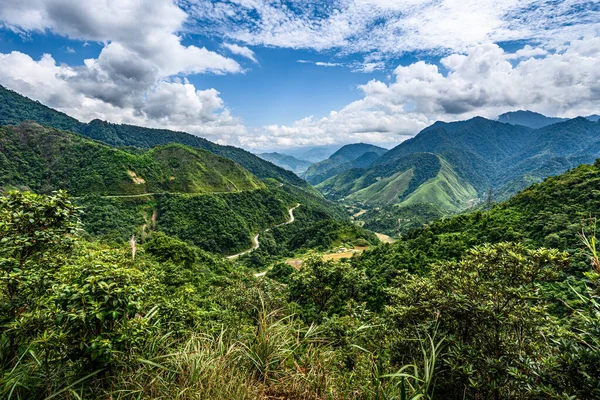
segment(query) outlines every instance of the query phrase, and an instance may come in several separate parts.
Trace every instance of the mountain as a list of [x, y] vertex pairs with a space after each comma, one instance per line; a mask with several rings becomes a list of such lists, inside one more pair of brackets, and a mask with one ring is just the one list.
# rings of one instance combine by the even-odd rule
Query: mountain
[[60, 131], [33, 123], [24, 123], [18, 126], [0, 127], [0, 187], [5, 189], [13, 187], [40, 192], [49, 192], [59, 189], [63, 189], [74, 195], [100, 194], [105, 195], [132, 195], [169, 192], [182, 193], [215, 193], [234, 192], [264, 188], [264, 183], [233, 161], [206, 151], [177, 144], [164, 145], [147, 150], [130, 151], [119, 149], [64, 131]]
[[326, 159], [338, 150], [342, 146], [338, 145], [323, 145], [319, 146], [301, 147], [284, 149], [283, 152], [296, 158], [309, 161], [313, 163], [319, 162]]
[[[317, 186], [326, 196], [333, 198], [343, 198], [346, 202], [353, 203], [367, 204], [371, 206], [381, 206], [393, 204], [404, 206], [409, 206], [422, 203], [435, 204], [443, 208], [447, 213], [456, 212], [477, 198], [477, 191], [465, 178], [460, 176], [455, 169], [446, 159], [439, 155], [431, 153], [414, 153], [393, 164], [380, 164], [360, 174], [360, 169], [348, 170], [335, 177], [329, 179]], [[354, 174], [359, 173], [358, 180]]]
[[257, 154], [259, 157], [272, 163], [282, 168], [292, 171], [297, 174], [305, 172], [312, 164], [312, 162], [305, 160], [301, 160], [289, 155], [275, 152], [270, 153], [263, 153]]
[[586, 119], [587, 119], [593, 122], [598, 122], [600, 119], [600, 115], [594, 114], [586, 117]]
[[330, 177], [352, 168], [368, 168], [375, 160], [379, 156], [388, 150], [377, 146], [362, 143], [345, 145], [333, 154], [327, 159], [312, 165], [304, 174], [304, 178], [311, 184], [316, 185], [324, 181]]
[[432, 204], [447, 213], [463, 210], [479, 202], [486, 197], [491, 186], [493, 200], [505, 199], [529, 185], [542, 180], [547, 176], [556, 175], [581, 164], [593, 162], [600, 154], [600, 124], [581, 117], [533, 129], [520, 125], [512, 125], [477, 117], [469, 120], [449, 123], [437, 122], [376, 159], [371, 167], [349, 169], [323, 182], [317, 186], [327, 197], [353, 204], [361, 204], [367, 207], [396, 205], [400, 207], [422, 203]]
[[[16, 126], [0, 126], [0, 193], [13, 189], [32, 191], [38, 193], [51, 193], [59, 189], [66, 190], [83, 210], [81, 217], [85, 231], [91, 236], [114, 242], [128, 241], [132, 234], [144, 238], [156, 230], [178, 238], [213, 253], [228, 255], [246, 250], [251, 247], [257, 232], [263, 232], [262, 249], [254, 258], [264, 260], [300, 249], [307, 249], [319, 246], [327, 249], [335, 243], [361, 239], [376, 243], [375, 236], [350, 223], [341, 207], [324, 199], [318, 192], [268, 179], [262, 181], [235, 162], [204, 150], [175, 143], [143, 149], [129, 147], [115, 148], [75, 133], [50, 128], [31, 122], [26, 122]], [[285, 228], [273, 229], [290, 219], [290, 209], [301, 204], [294, 214], [297, 222], [277, 239], [272, 236]], [[317, 240], [308, 233], [316, 229], [325, 236]]]
[[[517, 111], [501, 114], [498, 118], [498, 122], [507, 123], [513, 125], [520, 125], [535, 129], [542, 128], [553, 124], [567, 121], [569, 118], [548, 117], [542, 114], [525, 110], [521, 110]], [[595, 122], [600, 121], [600, 116], [595, 114], [584, 117], [590, 121]]]
[[520, 125], [535, 129], [540, 128], [559, 122], [563, 122], [567, 120], [566, 118], [548, 117], [542, 114], [530, 111], [522, 110], [511, 112], [501, 114], [498, 118], [498, 122], [507, 123], [513, 125]]
[[94, 120], [89, 123], [83, 123], [71, 117], [25, 97], [0, 85], [0, 125], [18, 124], [25, 121], [34, 121], [42, 125], [64, 130], [68, 130], [106, 143], [113, 146], [133, 146], [141, 148], [149, 148], [170, 143], [179, 143], [188, 146], [206, 150], [214, 154], [228, 158], [236, 162], [261, 179], [272, 178], [285, 183], [302, 186], [308, 189], [306, 182], [290, 171], [285, 170], [246, 151], [232, 146], [222, 146], [191, 134], [162, 129], [155, 129], [123, 124], [114, 124], [99, 120]]
[[[396, 270], [426, 268], [429, 263], [443, 259], [459, 259], [469, 248], [486, 243], [521, 242], [532, 248], [544, 247], [570, 251], [576, 254], [575, 261], [571, 267], [575, 270], [586, 271], [589, 267], [589, 258], [579, 250], [582, 246], [581, 239], [582, 228], [594, 229], [596, 219], [600, 214], [600, 196], [596, 195], [600, 178], [600, 159], [591, 164], [581, 165], [560, 175], [549, 177], [539, 183], [530, 186], [504, 202], [494, 205], [490, 211], [476, 211], [433, 221], [426, 226], [409, 232], [399, 241], [382, 251], [366, 253], [359, 262], [376, 266], [380, 265]], [[376, 276], [393, 276], [381, 271], [371, 271]], [[416, 264], [414, 257], [404, 257], [404, 255], [418, 253], [420, 257]]]

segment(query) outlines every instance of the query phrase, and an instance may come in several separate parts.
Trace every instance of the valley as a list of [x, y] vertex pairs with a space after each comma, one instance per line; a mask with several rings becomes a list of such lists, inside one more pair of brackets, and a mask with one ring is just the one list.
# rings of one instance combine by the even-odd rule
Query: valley
[[[225, 257], [228, 259], [234, 259], [251, 252], [259, 248], [260, 247], [259, 238], [260, 234], [258, 233], [254, 237], [252, 241], [254, 245], [249, 249], [239, 253]], [[274, 226], [274, 228], [293, 223], [295, 219], [293, 214], [294, 210], [300, 206], [300, 204], [296, 204], [295, 206], [291, 207], [288, 211], [289, 215], [289, 219], [285, 222]], [[268, 227], [265, 231], [271, 230]]]
[[[438, 122], [390, 150], [362, 143], [344, 146], [306, 168], [301, 177], [290, 171], [297, 159], [269, 155], [288, 170], [248, 152], [182, 133], [95, 121], [85, 124], [2, 88], [0, 140], [0, 308], [0, 395], [9, 398], [45, 398], [70, 393], [67, 398], [242, 398], [246, 399], [503, 398], [594, 398], [598, 392], [598, 287], [600, 268], [596, 246], [596, 219], [599, 213], [600, 125], [590, 117], [555, 121], [528, 114], [509, 115], [507, 123], [480, 118], [450, 123]], [[531, 117], [536, 128], [511, 124]]]

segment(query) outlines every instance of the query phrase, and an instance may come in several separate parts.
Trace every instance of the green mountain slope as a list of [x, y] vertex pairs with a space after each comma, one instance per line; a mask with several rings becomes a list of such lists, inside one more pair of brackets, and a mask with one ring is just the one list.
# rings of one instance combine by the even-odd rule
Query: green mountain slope
[[[373, 206], [382, 206], [394, 204], [406, 206], [422, 203], [436, 204], [448, 213], [456, 212], [464, 209], [466, 204], [473, 203], [477, 197], [477, 191], [467, 180], [458, 175], [451, 164], [441, 156], [429, 153], [417, 153], [403, 159], [401, 163], [390, 165], [380, 165], [365, 172], [360, 170], [349, 170], [341, 176], [332, 178], [317, 186], [323, 193], [344, 193], [341, 199], [346, 202], [367, 204]], [[353, 179], [358, 172], [360, 178]], [[388, 168], [392, 167], [391, 176]]]
[[270, 153], [266, 153], [256, 154], [263, 159], [273, 163], [278, 166], [285, 169], [290, 170], [298, 174], [305, 172], [313, 163], [309, 161], [300, 159], [289, 155], [275, 152]]
[[32, 122], [16, 126], [0, 127], [0, 186], [5, 189], [12, 187], [43, 192], [63, 189], [74, 195], [96, 194], [109, 195], [132, 195], [163, 192], [205, 193], [242, 191], [265, 188], [262, 182], [233, 161], [206, 151], [175, 144], [157, 147], [147, 151], [116, 149], [102, 143], [96, 142], [75, 134], [43, 127]]
[[311, 184], [316, 185], [335, 175], [352, 168], [367, 168], [373, 163], [378, 156], [386, 152], [387, 150], [377, 146], [361, 143], [356, 144], [345, 145], [333, 154], [327, 159], [312, 165], [303, 176]]
[[146, 148], [173, 143], [177, 143], [210, 151], [210, 152], [233, 160], [261, 179], [272, 178], [287, 183], [307, 187], [306, 183], [292, 172], [287, 171], [244, 150], [231, 146], [222, 146], [191, 134], [162, 129], [154, 129], [122, 124], [114, 124], [98, 120], [94, 120], [89, 123], [82, 123], [67, 115], [52, 109], [9, 90], [0, 85], [0, 125], [19, 124], [25, 121], [34, 121], [45, 126], [72, 131], [113, 146], [133, 146], [141, 148]]
[[597, 194], [600, 180], [600, 159], [591, 165], [582, 165], [563, 174], [548, 178], [527, 188], [505, 202], [496, 205], [489, 211], [479, 211], [441, 219], [430, 223], [426, 227], [412, 230], [393, 245], [382, 247], [376, 251], [364, 255], [362, 262], [376, 269], [381, 266], [389, 271], [373, 271], [374, 274], [381, 273], [386, 276], [395, 271], [405, 268], [413, 270], [426, 268], [429, 263], [443, 259], [451, 259], [460, 258], [466, 251], [474, 246], [486, 243], [497, 243], [507, 241], [520, 242], [532, 248], [545, 247], [566, 250], [575, 254], [572, 271], [586, 271], [589, 266], [587, 256], [583, 255], [580, 235], [583, 227], [590, 229], [594, 219], [600, 217], [600, 198]]
[[[347, 171], [329, 179], [317, 186], [325, 195], [333, 199], [362, 204], [368, 207], [396, 204], [401, 206], [430, 204], [449, 213], [460, 211], [475, 204], [477, 200], [485, 198], [491, 186], [494, 200], [504, 200], [532, 183], [538, 182], [549, 176], [556, 175], [584, 163], [593, 162], [600, 154], [600, 123], [584, 118], [577, 118], [534, 129], [519, 125], [512, 125], [477, 117], [467, 121], [447, 123], [438, 122], [376, 159], [371, 167], [361, 170]], [[440, 172], [436, 179], [428, 182], [420, 181], [422, 188], [406, 192], [405, 186], [406, 172], [412, 165], [417, 172], [422, 163], [428, 163], [426, 169], [431, 169], [433, 164], [422, 157], [415, 159], [416, 154], [433, 153], [441, 157]], [[415, 191], [411, 198], [406, 197]], [[365, 221], [368, 227], [371, 221]]]

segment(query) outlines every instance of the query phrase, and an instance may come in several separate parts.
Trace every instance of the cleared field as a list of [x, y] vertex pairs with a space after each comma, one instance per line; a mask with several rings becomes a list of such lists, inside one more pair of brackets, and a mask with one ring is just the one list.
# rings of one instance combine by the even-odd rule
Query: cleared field
[[338, 252], [329, 254], [324, 254], [323, 257], [324, 260], [339, 260], [345, 258], [350, 258], [355, 254], [359, 254], [368, 249], [368, 247], [358, 247], [358, 246], [353, 249], [349, 249], [345, 251]]
[[394, 243], [395, 241], [396, 240], [387, 235], [375, 232], [375, 235], [378, 237], [381, 242], [386, 243]]

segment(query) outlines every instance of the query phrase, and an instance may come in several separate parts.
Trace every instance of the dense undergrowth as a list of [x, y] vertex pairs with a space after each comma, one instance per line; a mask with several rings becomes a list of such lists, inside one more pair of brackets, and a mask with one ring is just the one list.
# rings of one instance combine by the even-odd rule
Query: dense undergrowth
[[[600, 335], [599, 266], [592, 229], [585, 236], [593, 268], [573, 277], [570, 253], [507, 242], [477, 246], [452, 257], [430, 261], [425, 268], [408, 268], [399, 263], [394, 275], [374, 274], [371, 262], [380, 249], [350, 261], [326, 262], [318, 258], [309, 259], [300, 269], [258, 278], [244, 268], [161, 232], [154, 232], [141, 244], [127, 246], [91, 241], [81, 234], [78, 210], [62, 192], [49, 196], [12, 192], [0, 199], [0, 308], [0, 397], [13, 399], [80, 398], [246, 399], [265, 398], [311, 399], [405, 399], [598, 398], [599, 392]], [[569, 296], [557, 289], [557, 283], [566, 284]], [[389, 257], [392, 246], [384, 246], [384, 256]]]

